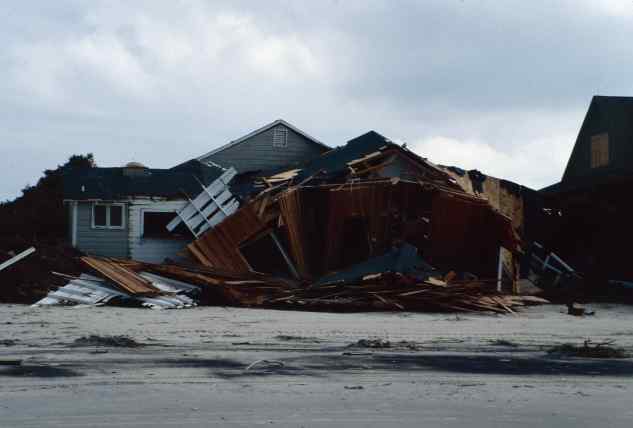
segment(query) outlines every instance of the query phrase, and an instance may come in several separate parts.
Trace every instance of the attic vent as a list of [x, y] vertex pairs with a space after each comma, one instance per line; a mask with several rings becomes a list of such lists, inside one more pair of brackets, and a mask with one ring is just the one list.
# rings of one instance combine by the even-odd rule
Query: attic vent
[[287, 148], [287, 139], [288, 129], [283, 126], [278, 126], [273, 129], [273, 141], [272, 143], [273, 147], [282, 148]]

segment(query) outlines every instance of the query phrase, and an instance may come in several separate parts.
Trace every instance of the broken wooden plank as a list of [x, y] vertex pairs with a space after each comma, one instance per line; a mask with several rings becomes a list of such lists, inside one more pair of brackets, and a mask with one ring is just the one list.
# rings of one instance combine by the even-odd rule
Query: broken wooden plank
[[1, 271], [19, 261], [23, 259], [36, 251], [35, 247], [31, 247], [26, 250], [22, 252], [8, 260], [0, 264], [0, 271]]
[[160, 290], [153, 285], [150, 281], [142, 277], [135, 272], [110, 260], [86, 256], [81, 258], [81, 261], [107, 278], [119, 286], [127, 292], [133, 295], [153, 295], [160, 294]]

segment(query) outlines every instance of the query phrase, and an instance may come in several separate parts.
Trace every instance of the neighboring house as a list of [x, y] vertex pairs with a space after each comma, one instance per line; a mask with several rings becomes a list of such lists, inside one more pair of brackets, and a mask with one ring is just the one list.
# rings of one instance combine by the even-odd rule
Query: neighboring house
[[166, 257], [177, 259], [178, 255], [193, 238], [189, 230], [183, 225], [170, 233], [165, 226], [176, 217], [176, 212], [183, 208], [207, 186], [223, 174], [223, 170], [193, 160], [171, 169], [151, 169], [133, 162], [119, 168], [90, 168], [68, 171], [64, 178], [64, 201], [69, 209], [69, 235], [73, 246], [88, 254], [153, 262], [162, 262]]
[[316, 157], [330, 149], [329, 147], [297, 128], [282, 119], [279, 119], [271, 123], [225, 145], [211, 151], [197, 158], [201, 162], [213, 165], [219, 165], [225, 168], [233, 167], [240, 173], [272, 170], [283, 166], [301, 163]]
[[633, 173], [633, 97], [594, 96], [592, 100], [578, 135], [577, 139], [561, 181], [558, 185], [549, 190], [566, 189], [594, 184], [621, 174], [627, 175]]
[[628, 195], [633, 184], [633, 97], [594, 96], [581, 127], [561, 181], [540, 191], [547, 203], [557, 214], [551, 227], [552, 245], [573, 266], [597, 278], [624, 279], [633, 279], [633, 266], [630, 262], [628, 248], [633, 236], [633, 228], [629, 225], [633, 207]]

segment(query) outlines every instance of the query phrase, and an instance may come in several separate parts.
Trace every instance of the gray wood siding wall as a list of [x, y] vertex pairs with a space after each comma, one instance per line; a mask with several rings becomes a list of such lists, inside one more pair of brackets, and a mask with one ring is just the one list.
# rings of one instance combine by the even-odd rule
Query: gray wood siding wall
[[79, 202], [77, 209], [77, 248], [88, 254], [109, 257], [124, 258], [128, 258], [128, 233], [127, 229], [129, 224], [127, 205], [124, 214], [126, 221], [126, 227], [123, 229], [93, 229], [91, 226], [92, 206], [92, 202]]
[[259, 170], [268, 170], [309, 160], [318, 156], [328, 149], [314, 143], [287, 127], [287, 147], [273, 147], [273, 137], [274, 127], [236, 145], [209, 156], [201, 160], [214, 162], [226, 168], [233, 166], [239, 172]]

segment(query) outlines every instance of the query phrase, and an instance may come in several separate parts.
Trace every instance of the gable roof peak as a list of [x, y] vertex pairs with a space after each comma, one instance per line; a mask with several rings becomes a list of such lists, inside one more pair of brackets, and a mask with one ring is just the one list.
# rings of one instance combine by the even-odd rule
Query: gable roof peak
[[345, 144], [350, 145], [366, 144], [370, 142], [374, 143], [379, 142], [383, 142], [384, 144], [393, 143], [390, 139], [377, 132], [373, 130], [371, 130], [361, 135], [350, 140]]
[[313, 143], [329, 150], [330, 147], [321, 142], [283, 119], [279, 118], [272, 122], [245, 135], [213, 150], [195, 159], [202, 160], [210, 156], [234, 146], [235, 146], [247, 140], [252, 137], [268, 130], [276, 126], [281, 124], [307, 139]]

